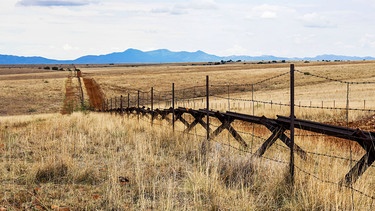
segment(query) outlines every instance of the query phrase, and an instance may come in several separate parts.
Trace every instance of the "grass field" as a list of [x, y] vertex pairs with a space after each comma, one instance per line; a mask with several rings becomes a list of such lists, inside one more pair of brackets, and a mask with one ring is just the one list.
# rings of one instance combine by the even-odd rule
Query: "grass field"
[[[264, 128], [235, 121], [234, 126], [251, 147], [244, 152], [236, 141], [224, 132], [211, 142], [206, 159], [202, 157], [200, 152], [204, 136], [203, 128], [197, 127], [189, 134], [183, 134], [184, 125], [178, 122], [175, 133], [166, 121], [155, 121], [153, 128], [148, 117], [139, 118], [91, 112], [79, 107], [70, 115], [60, 115], [64, 102], [67, 78], [72, 72], [46, 71], [34, 66], [0, 67], [0, 116], [0, 210], [354, 210], [373, 210], [375, 206], [373, 191], [375, 187], [375, 170], [373, 166], [353, 185], [353, 189], [341, 188], [336, 184], [365, 152], [357, 145], [344, 140], [325, 136], [309, 136], [301, 131], [296, 131], [296, 143], [309, 153], [311, 160], [305, 161], [296, 156], [296, 180], [293, 188], [287, 182], [289, 150], [279, 141], [267, 151], [263, 158], [252, 159], [251, 154], [272, 134]], [[217, 109], [228, 110], [228, 103], [226, 90], [215, 89], [218, 85], [252, 84], [289, 71], [289, 64], [236, 64], [214, 66], [183, 64], [149, 65], [125, 65], [103, 66], [85, 65], [80, 67], [84, 78], [92, 78], [100, 85], [106, 97], [124, 95], [135, 90], [149, 91], [151, 87], [158, 91], [170, 91], [172, 82], [176, 84], [176, 89], [205, 85], [205, 76], [209, 75], [213, 89], [212, 103]], [[296, 102], [307, 105], [311, 102], [319, 106], [322, 102], [339, 107], [346, 107], [347, 85], [311, 76], [321, 75], [337, 80], [354, 82], [375, 81], [375, 62], [296, 63], [296, 69], [307, 74], [296, 73]], [[345, 111], [297, 108], [296, 116], [334, 124], [344, 124], [374, 131], [373, 113], [368, 111], [350, 111], [347, 123]], [[254, 96], [256, 100], [288, 103], [289, 80], [287, 75], [258, 84]], [[375, 109], [373, 91], [375, 85], [354, 85], [350, 86], [350, 107]], [[288, 107], [261, 105], [253, 107], [236, 102], [229, 102], [231, 110], [274, 118], [276, 114], [288, 115]], [[231, 98], [251, 99], [251, 92], [247, 89], [234, 89], [229, 93]], [[192, 102], [179, 102], [191, 108]], [[254, 131], [257, 137], [250, 135]]]

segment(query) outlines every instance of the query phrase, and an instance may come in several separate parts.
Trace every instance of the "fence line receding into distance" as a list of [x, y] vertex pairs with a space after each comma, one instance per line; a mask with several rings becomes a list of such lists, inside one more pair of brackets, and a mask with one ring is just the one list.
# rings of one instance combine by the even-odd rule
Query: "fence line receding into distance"
[[[206, 86], [197, 86], [176, 90], [173, 82], [171, 91], [159, 91], [153, 88], [148, 91], [131, 90], [127, 95], [108, 99], [102, 105], [101, 111], [109, 112], [133, 114], [146, 116], [150, 116], [152, 125], [157, 118], [170, 121], [175, 131], [175, 122], [179, 121], [184, 124], [186, 128], [183, 132], [188, 133], [197, 125], [201, 125], [206, 131], [206, 140], [211, 141], [223, 131], [227, 130], [238, 143], [243, 151], [248, 152], [249, 145], [238, 130], [232, 126], [234, 121], [240, 121], [262, 126], [266, 128], [272, 133], [255, 152], [251, 151], [252, 157], [261, 157], [279, 138], [290, 151], [289, 171], [291, 183], [294, 181], [294, 168], [302, 172], [308, 174], [321, 181], [325, 181], [305, 171], [294, 164], [294, 154], [298, 155], [303, 161], [311, 159], [308, 155], [313, 153], [304, 150], [294, 142], [294, 128], [320, 135], [325, 135], [339, 138], [343, 141], [354, 141], [362, 147], [365, 153], [338, 183], [331, 182], [351, 189], [374, 200], [374, 197], [353, 188], [352, 184], [356, 182], [375, 161], [375, 132], [322, 123], [314, 121], [295, 118], [294, 111], [295, 107], [300, 108], [314, 108], [344, 111], [348, 123], [349, 111], [355, 111], [374, 112], [375, 110], [367, 108], [365, 99], [363, 108], [349, 108], [349, 99], [350, 85], [365, 84], [375, 84], [375, 82], [348, 82], [295, 70], [293, 63], [288, 72], [251, 84], [227, 85], [210, 85], [208, 75], [206, 79]], [[310, 100], [310, 106], [297, 104], [294, 99], [295, 82], [294, 73], [325, 80], [346, 84], [347, 88], [345, 107], [336, 107], [337, 101], [333, 101], [333, 106], [324, 106], [322, 101], [321, 106], [313, 106]], [[255, 87], [274, 80], [289, 75], [290, 81], [289, 102], [285, 103], [269, 101], [254, 100], [254, 92], [262, 88], [270, 89], [266, 86]], [[255, 104], [261, 104], [273, 106], [284, 106], [290, 108], [290, 112], [287, 116], [279, 115], [275, 118], [268, 118], [263, 115], [259, 116], [254, 114]], [[230, 111], [231, 101], [238, 101], [249, 102], [252, 109], [252, 114], [248, 114]], [[228, 101], [225, 111], [213, 110], [210, 98], [215, 98]], [[241, 98], [231, 98], [229, 93], [241, 93], [244, 92], [251, 93], [251, 99]], [[214, 118], [220, 124], [216, 126], [211, 123], [210, 118]], [[253, 128], [251, 136], [255, 136]]]

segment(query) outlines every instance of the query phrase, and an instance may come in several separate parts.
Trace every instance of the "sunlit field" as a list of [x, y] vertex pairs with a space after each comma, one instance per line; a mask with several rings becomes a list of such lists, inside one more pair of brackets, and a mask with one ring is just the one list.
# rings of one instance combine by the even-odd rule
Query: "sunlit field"
[[[122, 115], [90, 111], [87, 106], [89, 99], [84, 86], [84, 104], [74, 105], [73, 113], [64, 115], [60, 113], [63, 109], [68, 76], [72, 77], [72, 86], [78, 86], [77, 79], [71, 71], [46, 71], [34, 66], [0, 67], [0, 106], [0, 210], [354, 210], [373, 210], [375, 206], [374, 192], [375, 184], [374, 164], [351, 186], [340, 186], [339, 182], [365, 152], [357, 143], [342, 139], [296, 130], [295, 143], [307, 152], [308, 160], [295, 155], [295, 185], [289, 184], [289, 148], [279, 140], [267, 150], [263, 157], [255, 157], [254, 153], [272, 133], [263, 126], [237, 121], [231, 124], [249, 146], [245, 149], [225, 130], [208, 143], [206, 154], [202, 153], [207, 133], [200, 124], [187, 133], [182, 133], [187, 127], [177, 120], [174, 132], [169, 121], [158, 118], [151, 123], [150, 116]], [[277, 115], [289, 116], [289, 77], [290, 63], [265, 64], [235, 63], [222, 65], [183, 64], [143, 65], [83, 65], [78, 67], [82, 72], [83, 78], [91, 78], [99, 84], [107, 99], [118, 99], [123, 94], [125, 107], [129, 93], [131, 107], [136, 105], [138, 90], [141, 90], [141, 106], [149, 107], [151, 103], [150, 90], [154, 89], [154, 108], [170, 108], [172, 83], [176, 84], [176, 106], [199, 109], [206, 107], [205, 89], [206, 75], [210, 78], [210, 110], [231, 111], [277, 119]], [[374, 131], [374, 102], [375, 62], [295, 62], [295, 95], [296, 117], [331, 124]], [[216, 129], [221, 123], [212, 117], [211, 128]], [[192, 118], [185, 114], [184, 118], [191, 122]]]

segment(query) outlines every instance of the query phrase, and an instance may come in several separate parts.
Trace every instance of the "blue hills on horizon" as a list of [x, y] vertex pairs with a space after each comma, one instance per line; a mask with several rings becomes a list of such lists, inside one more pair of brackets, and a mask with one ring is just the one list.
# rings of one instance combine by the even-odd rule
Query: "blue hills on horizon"
[[283, 60], [290, 61], [335, 61], [339, 60], [344, 61], [375, 60], [375, 57], [368, 57], [346, 56], [329, 54], [321, 55], [314, 57], [292, 58], [282, 57], [278, 57], [270, 55], [254, 56], [227, 56], [223, 57], [205, 53], [205, 52], [199, 50], [195, 52], [189, 52], [185, 51], [175, 52], [166, 49], [162, 49], [150, 51], [143, 51], [131, 48], [122, 52], [118, 52], [102, 55], [88, 55], [80, 57], [74, 60], [58, 60], [35, 56], [25, 57], [26, 56], [3, 55], [0, 54], [0, 64], [6, 65], [19, 64], [104, 64], [149, 63], [172, 63], [195, 62], [216, 62], [232, 60], [233, 61], [238, 61], [238, 60], [250, 62], [263, 61], [279, 61]]

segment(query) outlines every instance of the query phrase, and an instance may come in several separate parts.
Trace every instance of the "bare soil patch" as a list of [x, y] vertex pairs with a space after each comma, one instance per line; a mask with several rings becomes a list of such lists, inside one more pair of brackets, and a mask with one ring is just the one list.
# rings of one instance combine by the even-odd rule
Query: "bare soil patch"
[[89, 98], [90, 107], [95, 110], [101, 110], [104, 102], [105, 102], [105, 96], [98, 83], [92, 78], [88, 78], [84, 77], [83, 80], [86, 90], [87, 94]]
[[78, 105], [79, 107], [79, 101], [78, 88], [77, 86], [73, 86], [73, 80], [72, 76], [69, 76], [66, 81], [65, 88], [66, 88], [65, 93], [65, 97], [63, 106], [61, 112], [61, 114], [69, 114], [73, 113], [73, 112]]

